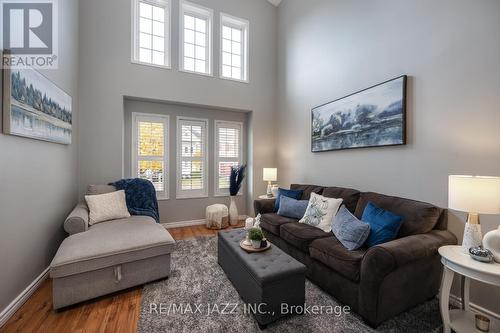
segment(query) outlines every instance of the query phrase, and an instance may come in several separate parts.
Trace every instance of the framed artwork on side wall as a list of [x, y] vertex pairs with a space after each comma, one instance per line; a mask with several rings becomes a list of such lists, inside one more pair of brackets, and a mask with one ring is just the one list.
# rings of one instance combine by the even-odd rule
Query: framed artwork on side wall
[[72, 136], [72, 98], [47, 78], [32, 68], [3, 68], [3, 133], [63, 144], [71, 144]]

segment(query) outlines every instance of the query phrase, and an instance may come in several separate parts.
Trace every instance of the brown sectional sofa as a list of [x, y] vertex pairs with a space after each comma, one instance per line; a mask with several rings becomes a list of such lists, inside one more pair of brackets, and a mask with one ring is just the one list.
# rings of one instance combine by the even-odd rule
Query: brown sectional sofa
[[371, 248], [364, 248], [354, 251], [347, 250], [335, 237], [332, 233], [326, 233], [319, 229], [276, 214], [273, 199], [255, 200], [254, 205], [256, 214], [262, 214], [261, 226], [270, 241], [301, 262], [306, 265], [308, 278], [343, 303], [362, 316], [369, 325], [376, 327], [382, 322], [433, 297], [438, 293], [442, 271], [439, 255], [437, 251], [440, 246], [458, 243], [456, 237], [447, 230], [447, 211], [427, 203], [369, 192], [360, 192], [354, 189], [292, 184], [291, 189], [304, 189], [303, 200], [308, 200], [312, 191], [327, 197], [342, 198], [346, 207], [360, 219], [366, 204], [370, 201], [383, 208], [403, 216], [403, 223], [397, 239]]

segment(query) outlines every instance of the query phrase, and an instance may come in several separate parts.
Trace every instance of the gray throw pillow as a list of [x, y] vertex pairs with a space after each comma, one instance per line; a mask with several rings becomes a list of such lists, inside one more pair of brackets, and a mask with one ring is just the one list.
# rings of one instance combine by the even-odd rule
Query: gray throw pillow
[[279, 208], [277, 214], [281, 216], [289, 217], [290, 218], [301, 219], [304, 215], [306, 211], [309, 201], [307, 200], [298, 200], [288, 197], [282, 195], [280, 198], [280, 203]]
[[339, 210], [332, 222], [332, 230], [337, 239], [349, 250], [355, 250], [360, 248], [364, 244], [370, 233], [370, 225], [358, 219], [343, 205]]

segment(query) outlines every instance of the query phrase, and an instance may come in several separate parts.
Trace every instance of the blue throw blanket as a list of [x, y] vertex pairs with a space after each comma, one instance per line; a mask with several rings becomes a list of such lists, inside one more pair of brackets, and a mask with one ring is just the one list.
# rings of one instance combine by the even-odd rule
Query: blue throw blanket
[[124, 190], [126, 195], [126, 201], [128, 209], [131, 215], [142, 215], [149, 216], [155, 219], [157, 223], [160, 223], [158, 205], [155, 188], [151, 182], [143, 179], [136, 178], [134, 179], [124, 179], [108, 184], [113, 186], [118, 190]]

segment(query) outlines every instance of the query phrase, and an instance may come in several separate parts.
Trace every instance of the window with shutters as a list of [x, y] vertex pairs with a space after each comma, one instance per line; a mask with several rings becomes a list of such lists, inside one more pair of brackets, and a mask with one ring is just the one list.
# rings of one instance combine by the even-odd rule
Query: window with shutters
[[212, 32], [213, 10], [202, 7], [186, 1], [181, 1], [180, 22], [180, 67], [182, 71], [208, 75], [212, 75]]
[[177, 198], [195, 198], [208, 196], [208, 145], [208, 121], [204, 119], [177, 117]]
[[133, 122], [132, 141], [132, 176], [139, 178], [146, 179], [152, 182], [157, 192], [158, 199], [168, 199], [168, 174], [167, 170], [168, 164], [168, 135], [169, 117], [162, 115], [154, 115], [138, 113], [132, 113]]
[[133, 46], [132, 57], [132, 61], [138, 63], [170, 68], [170, 28], [170, 1], [164, 0], [132, 0], [133, 8], [133, 19], [132, 40]]
[[234, 80], [248, 82], [248, 38], [249, 22], [245, 20], [221, 13], [221, 33], [220, 74], [221, 78]]
[[243, 127], [242, 123], [222, 121], [215, 121], [215, 187], [215, 196], [224, 196], [229, 195], [229, 182], [231, 167], [242, 164], [242, 133]]

